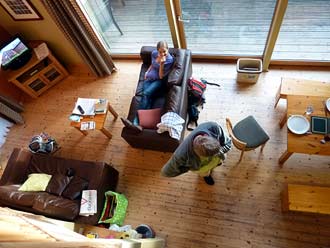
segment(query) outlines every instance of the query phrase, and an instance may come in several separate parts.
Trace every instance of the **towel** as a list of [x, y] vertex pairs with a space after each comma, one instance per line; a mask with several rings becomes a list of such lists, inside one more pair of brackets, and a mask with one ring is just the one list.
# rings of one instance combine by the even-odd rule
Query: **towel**
[[175, 139], [180, 140], [182, 129], [183, 131], [183, 125], [185, 121], [185, 120], [176, 113], [174, 112], [166, 112], [161, 118], [161, 123], [159, 123], [157, 124], [158, 130], [157, 128], [157, 133], [162, 133], [168, 131], [170, 136], [171, 137]]

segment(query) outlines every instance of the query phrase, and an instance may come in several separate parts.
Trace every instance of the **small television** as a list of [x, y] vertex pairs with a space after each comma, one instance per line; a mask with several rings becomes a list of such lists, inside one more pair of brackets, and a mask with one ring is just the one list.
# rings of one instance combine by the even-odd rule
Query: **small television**
[[15, 36], [7, 42], [6, 42], [0, 46], [0, 61], [2, 69], [6, 70], [8, 69], [15, 70], [20, 68], [26, 64], [29, 61], [32, 56], [32, 49], [29, 48], [20, 36]]

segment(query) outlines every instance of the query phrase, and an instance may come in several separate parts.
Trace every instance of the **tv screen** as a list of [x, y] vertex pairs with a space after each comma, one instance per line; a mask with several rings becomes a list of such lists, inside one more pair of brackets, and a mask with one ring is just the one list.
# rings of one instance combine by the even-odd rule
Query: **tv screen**
[[17, 69], [24, 65], [30, 59], [31, 55], [31, 51], [29, 47], [23, 42], [21, 38], [17, 37], [16, 37], [10, 41], [2, 46], [0, 52], [0, 60], [1, 66], [5, 69]]

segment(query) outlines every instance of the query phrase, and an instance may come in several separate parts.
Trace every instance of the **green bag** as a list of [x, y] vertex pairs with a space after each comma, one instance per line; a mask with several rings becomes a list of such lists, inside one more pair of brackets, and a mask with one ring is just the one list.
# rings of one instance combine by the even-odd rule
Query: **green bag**
[[105, 223], [116, 224], [120, 226], [123, 224], [126, 214], [126, 210], [128, 205], [128, 201], [126, 197], [122, 194], [115, 192], [111, 191], [107, 191], [106, 193], [105, 191], [105, 203], [101, 216], [99, 220], [99, 223]]

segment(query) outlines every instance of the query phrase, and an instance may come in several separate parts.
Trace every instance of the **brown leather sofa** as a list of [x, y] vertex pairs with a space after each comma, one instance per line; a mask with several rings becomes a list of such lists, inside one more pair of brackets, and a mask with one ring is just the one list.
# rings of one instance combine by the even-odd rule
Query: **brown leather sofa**
[[[175, 61], [172, 69], [168, 76], [166, 88], [154, 101], [152, 108], [162, 108], [162, 113], [170, 112], [174, 112], [181, 116], [185, 121], [187, 117], [187, 106], [188, 102], [187, 83], [192, 74], [191, 50], [170, 48], [169, 51], [175, 59]], [[184, 137], [184, 128], [181, 134], [180, 140], [171, 138], [167, 132], [161, 134], [157, 133], [157, 130], [144, 128], [142, 132], [137, 132], [125, 126], [122, 131], [121, 135], [132, 147], [148, 149], [167, 152], [173, 152], [182, 141]], [[147, 46], [143, 46], [141, 49], [140, 55], [143, 62], [140, 72], [139, 80], [135, 94], [132, 99], [127, 119], [133, 121], [138, 109], [138, 105], [141, 100], [143, 89], [144, 76], [151, 63], [151, 54], [155, 47]]]
[[[33, 154], [26, 150], [15, 148], [12, 153], [2, 176], [0, 180], [0, 205], [5, 206], [24, 211], [39, 214], [58, 219], [80, 223], [84, 223], [93, 225], [97, 223], [101, 215], [105, 198], [104, 193], [110, 190], [114, 191], [116, 187], [118, 179], [118, 171], [108, 164], [101, 162], [93, 162], [68, 159], [47, 155]], [[25, 181], [30, 173], [45, 173], [53, 176], [58, 175], [66, 175], [69, 168], [75, 172], [73, 176], [61, 195], [52, 194], [47, 192], [32, 192], [18, 191], [18, 189]], [[79, 216], [81, 195], [81, 188], [91, 190], [97, 190], [97, 213], [90, 216]]]

